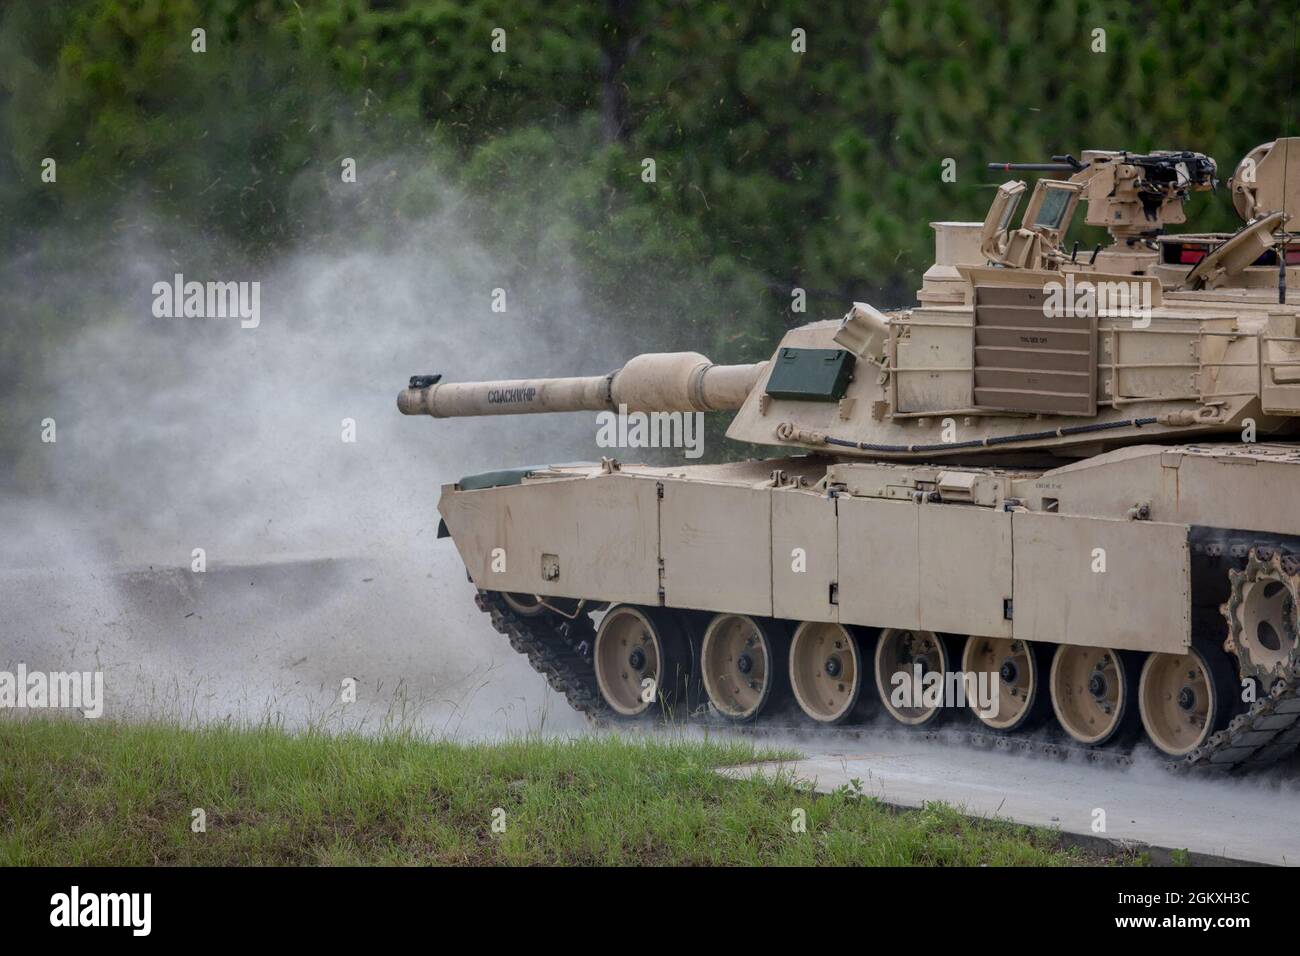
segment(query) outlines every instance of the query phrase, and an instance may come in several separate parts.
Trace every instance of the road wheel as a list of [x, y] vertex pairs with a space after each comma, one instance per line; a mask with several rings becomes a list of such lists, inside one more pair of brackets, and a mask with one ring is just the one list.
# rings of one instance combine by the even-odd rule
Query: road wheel
[[842, 723], [853, 716], [861, 697], [865, 669], [861, 642], [855, 631], [841, 624], [825, 622], [802, 622], [795, 630], [789, 651], [789, 674], [791, 687], [801, 709], [814, 720], [826, 724]]
[[689, 649], [677, 621], [671, 613], [661, 608], [649, 608], [620, 604], [609, 609], [600, 623], [594, 642], [593, 661], [598, 687], [604, 700], [618, 716], [631, 718], [658, 712], [671, 713], [676, 705], [685, 700], [691, 669]]
[[741, 722], [752, 720], [783, 696], [788, 686], [787, 653], [788, 633], [776, 621], [737, 614], [723, 613], [714, 616], [705, 630], [701, 646], [701, 671], [705, 690], [714, 709], [725, 718]]
[[517, 592], [501, 592], [502, 598], [508, 607], [517, 614], [523, 617], [535, 617], [544, 614], [547, 610], [537, 595], [526, 594]]
[[1061, 727], [1076, 742], [1090, 746], [1101, 746], [1114, 739], [1126, 723], [1133, 708], [1138, 674], [1131, 656], [1108, 648], [1060, 645], [1053, 658], [1049, 678], [1050, 693], [1053, 710]]
[[[934, 721], [944, 709], [943, 690], [950, 667], [948, 651], [942, 638], [932, 631], [889, 628], [882, 631], [875, 652], [875, 682], [883, 707], [898, 722], [911, 726], [920, 726]], [[923, 700], [923, 686], [918, 679], [935, 672], [939, 673], [940, 695], [937, 703], [926, 704]]]
[[1207, 653], [1191, 647], [1186, 654], [1150, 653], [1141, 671], [1138, 694], [1141, 721], [1149, 739], [1162, 752], [1173, 757], [1183, 756], [1202, 744], [1210, 735], [1226, 726], [1234, 692], [1231, 671], [1225, 658], [1217, 668], [1208, 662]]
[[[989, 730], [1006, 733], [1029, 728], [1038, 723], [1050, 712], [1049, 694], [1045, 687], [1045, 680], [1050, 667], [1050, 657], [1046, 645], [1009, 638], [998, 638], [973, 635], [968, 638], [963, 649], [961, 670], [976, 682], [976, 688], [967, 687], [967, 701], [972, 713]], [[983, 700], [976, 692], [981, 678], [991, 693], [991, 702]]]

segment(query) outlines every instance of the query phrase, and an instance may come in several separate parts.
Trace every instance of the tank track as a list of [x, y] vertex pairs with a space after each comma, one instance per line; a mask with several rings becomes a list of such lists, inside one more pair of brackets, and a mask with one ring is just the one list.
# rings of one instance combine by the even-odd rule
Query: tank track
[[515, 650], [526, 655], [532, 668], [544, 676], [551, 688], [564, 695], [573, 709], [594, 719], [610, 713], [598, 690], [591, 655], [595, 631], [589, 615], [581, 613], [571, 621], [549, 611], [531, 617], [518, 614], [509, 607], [498, 593], [478, 591], [476, 605], [490, 616], [493, 627], [507, 638]]
[[1274, 763], [1293, 754], [1300, 745], [1300, 663], [1294, 660], [1288, 665], [1286, 674], [1274, 684], [1267, 697], [1252, 704], [1248, 711], [1233, 718], [1227, 728], [1214, 734], [1200, 747], [1172, 766], [1179, 770], [1193, 769], [1223, 772], [1253, 769]]
[[[1300, 745], [1300, 650], [1299, 646], [1275, 672], [1263, 674], [1269, 685], [1268, 691], [1244, 712], [1233, 718], [1225, 729], [1214, 734], [1201, 746], [1179, 761], [1178, 768], [1225, 772], [1252, 769], [1274, 763], [1293, 754]], [[1279, 580], [1286, 580], [1293, 592], [1300, 581], [1300, 557], [1290, 551], [1297, 542], [1278, 538], [1273, 540], [1230, 540], [1229, 553], [1234, 557], [1227, 577], [1231, 584], [1229, 599], [1219, 609], [1228, 626], [1224, 650], [1240, 656], [1237, 615], [1242, 599], [1242, 585], [1256, 569], [1263, 568]], [[1263, 686], [1256, 676], [1256, 687]]]
[[[475, 600], [481, 610], [489, 614], [493, 625], [572, 706], [598, 725], [612, 724], [613, 713], [600, 696], [591, 657], [595, 630], [587, 613], [570, 621], [552, 612], [530, 617], [517, 614], [496, 593], [480, 591]], [[1164, 761], [1170, 771], [1229, 773], [1261, 768], [1293, 754], [1300, 745], [1300, 660], [1295, 660], [1265, 698], [1258, 701], [1185, 758]], [[1032, 736], [1002, 735], [961, 728], [910, 731], [901, 727], [889, 731], [945, 742], [957, 741], [976, 747], [1123, 768], [1133, 764], [1133, 749], [1110, 748], [1094, 749], [1059, 740], [1047, 740]], [[758, 739], [805, 735], [824, 741], [852, 744], [880, 735], [879, 727], [841, 726], [822, 727], [775, 718], [741, 725], [705, 714], [692, 719], [694, 724]]]

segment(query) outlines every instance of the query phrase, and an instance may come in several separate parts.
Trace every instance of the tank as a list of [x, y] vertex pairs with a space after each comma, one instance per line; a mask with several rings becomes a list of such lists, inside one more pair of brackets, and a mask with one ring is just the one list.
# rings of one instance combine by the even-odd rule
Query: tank
[[[989, 164], [994, 171], [1039, 174], [1001, 184], [983, 222], [933, 222], [937, 250], [912, 307], [885, 311], [858, 301], [842, 317], [790, 329], [765, 363], [719, 366], [697, 352], [639, 355], [606, 376], [463, 383], [416, 375], [397, 400], [403, 414], [451, 417], [586, 411], [654, 418], [731, 410], [728, 439], [774, 448], [771, 459], [651, 467], [604, 457], [598, 464], [520, 467], [464, 477], [441, 488], [439, 537], [451, 537], [490, 621], [575, 708], [599, 720], [673, 719], [814, 730], [885, 721], [925, 733], [944, 724], [974, 740], [1124, 758], [1137, 746], [1153, 746], [1173, 767], [1241, 771], [1289, 757], [1300, 743], [1300, 306], [1286, 295], [1300, 271], [1300, 237], [1285, 230], [1300, 201], [1300, 137], [1260, 145], [1240, 161], [1225, 185], [1243, 224], [1235, 233], [1177, 232], [1189, 194], [1220, 186], [1216, 161], [1198, 152], [1091, 150], [1045, 162]], [[1064, 238], [1083, 206], [1082, 223], [1106, 228], [1110, 240], [1084, 250]]]

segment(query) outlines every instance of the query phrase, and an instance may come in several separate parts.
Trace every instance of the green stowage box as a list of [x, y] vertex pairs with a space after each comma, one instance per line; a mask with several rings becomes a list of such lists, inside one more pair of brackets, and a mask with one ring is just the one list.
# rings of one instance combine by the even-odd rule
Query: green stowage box
[[841, 349], [782, 348], [778, 356], [766, 388], [766, 393], [774, 398], [783, 399], [819, 401], [838, 401], [843, 395], [851, 379], [854, 366], [854, 354]]
[[463, 477], [456, 483], [460, 491], [478, 490], [521, 484], [524, 478], [540, 466], [531, 466], [487, 472]]

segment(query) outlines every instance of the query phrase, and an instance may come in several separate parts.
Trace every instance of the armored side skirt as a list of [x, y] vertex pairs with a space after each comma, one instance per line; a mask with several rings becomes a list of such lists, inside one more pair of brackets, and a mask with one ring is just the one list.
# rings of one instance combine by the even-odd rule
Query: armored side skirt
[[[1276, 506], [1278, 491], [1289, 485], [1300, 491], [1300, 462], [1261, 451], [1254, 467], [1241, 467], [1239, 447], [1129, 449], [1041, 474], [998, 475], [971, 469], [941, 475], [994, 477], [1005, 489], [982, 504], [917, 491], [937, 470], [905, 466], [831, 465], [832, 495], [795, 482], [765, 481], [773, 462], [676, 469], [557, 469], [509, 486], [464, 490], [448, 484], [438, 506], [473, 580], [481, 589], [875, 626], [907, 628], [1148, 651], [1180, 652], [1190, 644], [1193, 614], [1193, 545], [1221, 526], [1296, 535]], [[1116, 486], [1139, 498], [1112, 498]]]

